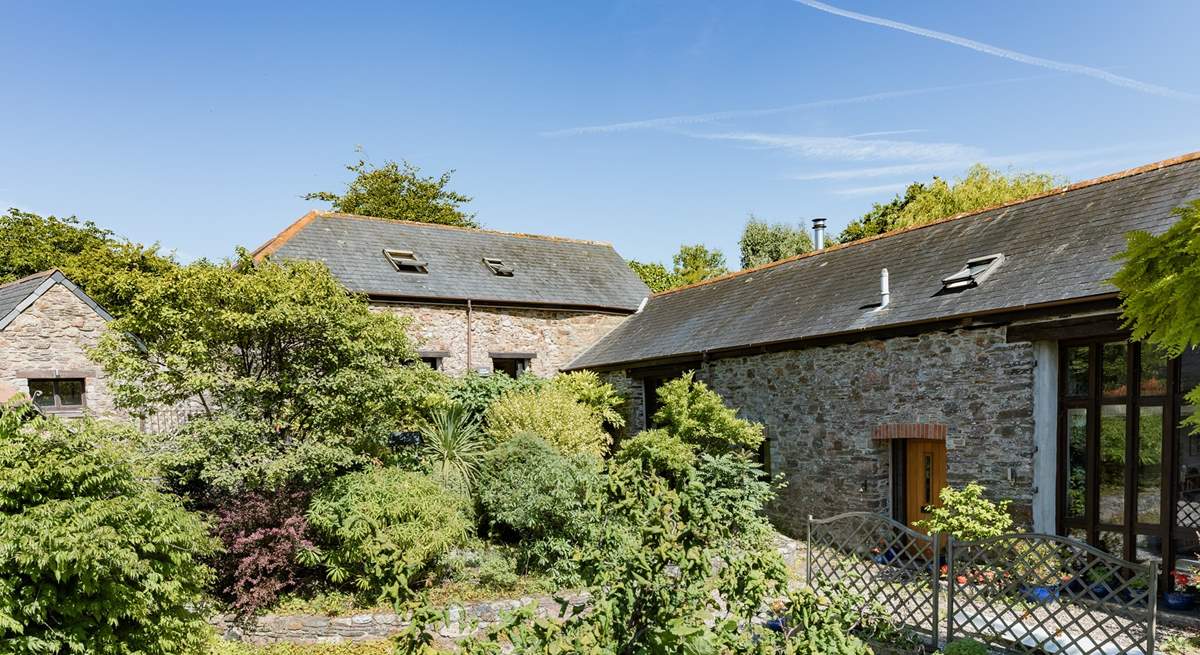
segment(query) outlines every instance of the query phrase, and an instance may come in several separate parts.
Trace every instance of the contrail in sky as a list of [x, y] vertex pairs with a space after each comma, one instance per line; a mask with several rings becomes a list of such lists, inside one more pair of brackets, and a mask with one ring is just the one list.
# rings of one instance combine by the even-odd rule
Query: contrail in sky
[[773, 115], [807, 109], [863, 103], [931, 93], [1035, 80], [1047, 76], [1028, 76], [1024, 77], [951, 85], [944, 85], [915, 89], [891, 91], [840, 98], [820, 100], [778, 107], [679, 115], [599, 125], [568, 128], [541, 132], [541, 136], [552, 137], [610, 133], [641, 129], [667, 128], [708, 123], [729, 119]]
[[998, 47], [961, 37], [900, 22], [838, 8], [815, 0], [794, 0], [794, 1], [824, 12], [862, 22], [893, 29], [949, 43], [987, 54], [1027, 64], [1064, 72], [1088, 76], [1116, 85], [1151, 94], [1196, 102], [1200, 100], [1200, 95], [1180, 91], [1113, 74], [1098, 68], [1042, 58]]

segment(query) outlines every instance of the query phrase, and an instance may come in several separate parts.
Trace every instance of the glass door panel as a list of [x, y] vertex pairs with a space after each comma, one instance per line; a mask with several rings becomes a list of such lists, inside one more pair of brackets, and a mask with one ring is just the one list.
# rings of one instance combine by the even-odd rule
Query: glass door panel
[[1126, 405], [1105, 405], [1101, 406], [1100, 425], [1100, 442], [1099, 446], [1100, 464], [1098, 473], [1099, 485], [1098, 506], [1098, 523], [1106, 525], [1119, 526], [1125, 525], [1126, 439]]
[[1083, 519], [1085, 515], [1088, 484], [1087, 408], [1074, 408], [1067, 410], [1068, 452], [1066, 491], [1066, 518], [1071, 519]]
[[1163, 479], [1162, 452], [1164, 421], [1162, 406], [1143, 406], [1138, 408], [1139, 415], [1138, 430], [1138, 461], [1134, 464], [1137, 482], [1136, 499], [1137, 522], [1141, 524], [1151, 524], [1156, 525], [1161, 524]]

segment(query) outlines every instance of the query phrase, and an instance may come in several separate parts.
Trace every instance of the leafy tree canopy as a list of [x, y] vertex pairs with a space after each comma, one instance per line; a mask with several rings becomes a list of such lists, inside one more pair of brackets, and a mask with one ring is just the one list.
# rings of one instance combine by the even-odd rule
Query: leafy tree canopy
[[197, 652], [207, 628], [204, 618], [196, 613], [211, 575], [203, 563], [216, 549], [199, 517], [184, 510], [177, 499], [160, 491], [128, 443], [132, 436], [91, 422], [67, 424], [39, 419], [21, 426], [20, 412], [0, 409], [0, 513], [0, 652], [23, 654], [171, 655]]
[[[1200, 200], [1195, 200], [1175, 210], [1180, 220], [1160, 236], [1139, 231], [1129, 234], [1126, 250], [1118, 257], [1125, 263], [1111, 281], [1120, 289], [1126, 325], [1130, 328], [1135, 339], [1149, 343], [1171, 356], [1178, 356], [1186, 350], [1200, 346]], [[1200, 387], [1190, 391], [1187, 398], [1189, 404], [1200, 403]], [[1190, 425], [1200, 428], [1200, 414], [1188, 419]]]
[[1063, 184], [1065, 180], [1049, 174], [1033, 172], [1011, 172], [1007, 174], [981, 164], [974, 164], [964, 176], [951, 184], [936, 176], [929, 184], [914, 183], [907, 188], [903, 196], [898, 195], [887, 204], [875, 204], [872, 210], [850, 224], [838, 239], [843, 243], [884, 233], [894, 230], [935, 221], [951, 216], [1047, 192]]
[[41, 216], [14, 208], [0, 216], [0, 284], [53, 268], [58, 268], [106, 310], [117, 316], [124, 313], [134, 297], [148, 280], [174, 267], [176, 263], [171, 256], [159, 253], [157, 245], [145, 246], [123, 239], [89, 221], [81, 221], [75, 217]]
[[686, 443], [699, 447], [702, 451], [720, 453], [732, 449], [745, 449], [752, 450], [758, 448], [764, 438], [763, 425], [738, 418], [736, 409], [727, 407], [720, 395], [713, 391], [703, 382], [694, 380], [694, 372], [689, 372], [662, 385], [658, 390], [660, 408], [653, 417], [655, 425]]
[[639, 277], [653, 293], [665, 291], [680, 285], [678, 279], [663, 264], [655, 262], [645, 263], [634, 260], [628, 260], [627, 264]]
[[674, 273], [680, 285], [692, 284], [727, 274], [728, 270], [723, 253], [715, 249], [710, 250], [702, 244], [680, 246], [679, 252], [673, 256]]
[[739, 243], [742, 269], [767, 264], [811, 251], [814, 245], [808, 233], [802, 228], [784, 223], [767, 224], [751, 214], [745, 226]]
[[169, 439], [168, 464], [182, 481], [229, 490], [269, 487], [285, 482], [314, 482], [389, 454], [389, 433], [417, 426], [432, 408], [444, 401], [445, 378], [420, 362], [405, 333], [405, 322], [392, 315], [370, 311], [364, 297], [349, 294], [321, 263], [254, 261], [242, 250], [235, 261], [218, 264], [202, 261], [169, 271], [152, 282], [93, 352], [112, 380], [117, 403], [139, 415], [185, 402], [203, 411]]
[[438, 176], [422, 176], [420, 168], [406, 161], [386, 161], [382, 167], [376, 167], [363, 159], [345, 168], [356, 175], [342, 194], [331, 192], [316, 192], [305, 194], [304, 199], [330, 202], [335, 211], [366, 216], [474, 228], [480, 227], [473, 215], [463, 211], [462, 207], [473, 199], [447, 188], [454, 171], [447, 171]]

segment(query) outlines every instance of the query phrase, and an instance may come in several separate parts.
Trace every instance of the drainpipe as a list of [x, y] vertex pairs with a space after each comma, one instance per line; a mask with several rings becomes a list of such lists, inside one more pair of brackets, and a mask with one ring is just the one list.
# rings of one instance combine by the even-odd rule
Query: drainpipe
[[472, 302], [469, 298], [467, 301], [467, 341], [466, 368], [468, 372], [473, 370], [472, 364], [473, 320], [473, 309]]

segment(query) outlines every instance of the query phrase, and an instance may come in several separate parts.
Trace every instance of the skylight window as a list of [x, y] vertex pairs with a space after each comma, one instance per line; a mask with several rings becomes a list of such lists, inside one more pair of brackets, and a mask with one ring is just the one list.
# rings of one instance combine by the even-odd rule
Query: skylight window
[[991, 255], [970, 259], [962, 269], [950, 276], [942, 279], [942, 288], [940, 293], [955, 293], [976, 287], [983, 283], [992, 272], [997, 269], [1004, 259], [1002, 254], [997, 253]]
[[413, 251], [408, 250], [390, 249], [383, 249], [383, 255], [399, 272], [423, 274], [428, 274], [427, 262], [417, 259]]
[[512, 266], [504, 263], [501, 259], [495, 258], [484, 257], [482, 261], [491, 271], [494, 275], [508, 277], [512, 277], [514, 273], [514, 270]]

